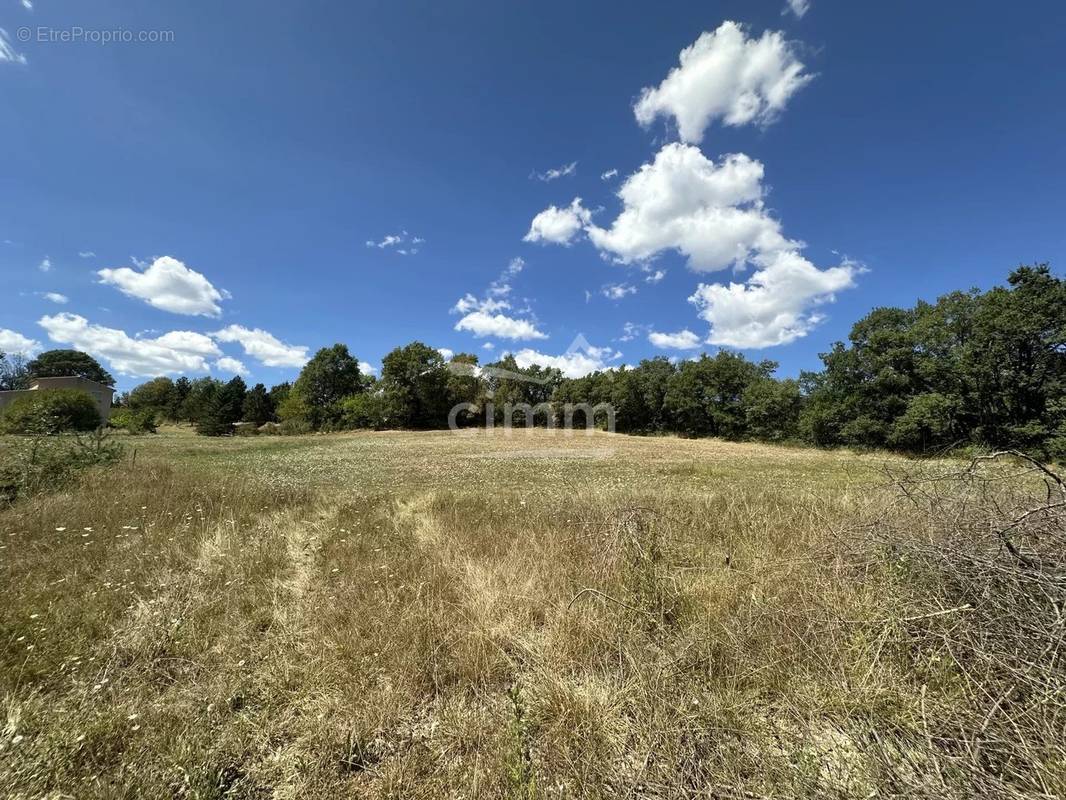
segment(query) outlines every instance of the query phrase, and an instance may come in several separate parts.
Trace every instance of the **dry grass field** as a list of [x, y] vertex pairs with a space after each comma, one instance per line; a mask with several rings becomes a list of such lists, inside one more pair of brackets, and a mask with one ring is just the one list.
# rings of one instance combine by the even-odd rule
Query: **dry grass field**
[[1022, 461], [914, 463], [883, 456], [674, 439], [552, 433], [381, 433], [206, 439], [174, 429], [130, 440], [122, 464], [88, 473], [71, 490], [22, 500], [0, 512], [0, 694], [0, 792], [18, 798], [675, 797], [1061, 796], [1066, 792], [1061, 525], [1054, 479]]

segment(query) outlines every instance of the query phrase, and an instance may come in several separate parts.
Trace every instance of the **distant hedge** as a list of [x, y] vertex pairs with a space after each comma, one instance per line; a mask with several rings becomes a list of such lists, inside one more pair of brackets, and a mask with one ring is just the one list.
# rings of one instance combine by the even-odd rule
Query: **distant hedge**
[[86, 391], [76, 389], [35, 390], [17, 398], [0, 413], [0, 431], [7, 433], [26, 433], [49, 434], [72, 431], [91, 431], [99, 427], [102, 421], [94, 401]]

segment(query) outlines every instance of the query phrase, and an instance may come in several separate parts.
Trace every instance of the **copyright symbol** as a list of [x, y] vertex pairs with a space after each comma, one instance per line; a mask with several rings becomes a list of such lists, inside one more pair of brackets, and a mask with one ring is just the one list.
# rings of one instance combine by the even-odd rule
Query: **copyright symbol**
[[28, 27], [19, 27], [17, 30], [17, 37], [18, 41], [22, 42], [26, 42], [30, 40], [31, 36], [31, 29]]

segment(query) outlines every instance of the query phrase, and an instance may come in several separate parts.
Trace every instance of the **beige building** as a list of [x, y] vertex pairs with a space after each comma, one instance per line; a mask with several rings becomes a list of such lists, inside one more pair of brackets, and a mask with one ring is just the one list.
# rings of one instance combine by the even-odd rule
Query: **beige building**
[[38, 390], [75, 389], [87, 392], [95, 402], [102, 421], [106, 422], [109, 419], [114, 389], [110, 386], [80, 377], [45, 377], [31, 379], [30, 387], [24, 390], [0, 391], [0, 409], [2, 409], [16, 398]]

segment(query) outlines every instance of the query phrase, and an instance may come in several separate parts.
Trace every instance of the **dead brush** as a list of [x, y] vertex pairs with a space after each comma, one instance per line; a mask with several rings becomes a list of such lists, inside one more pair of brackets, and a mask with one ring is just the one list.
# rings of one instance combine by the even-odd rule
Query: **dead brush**
[[620, 588], [626, 600], [621, 600], [596, 587], [583, 587], [570, 601], [569, 608], [585, 598], [595, 596], [625, 608], [644, 618], [644, 623], [653, 629], [668, 626], [675, 617], [679, 595], [669, 576], [671, 566], [670, 551], [672, 542], [662, 533], [658, 511], [649, 507], [633, 506], [619, 509], [603, 518], [600, 524], [585, 534], [593, 539], [600, 551], [597, 564], [599, 576], [605, 579], [609, 576], [621, 576]]
[[921, 685], [917, 710], [924, 740], [911, 744], [924, 753], [922, 758], [902, 759], [895, 747], [879, 747], [886, 786], [905, 793], [931, 789], [969, 796], [1062, 796], [1066, 791], [1066, 665], [1062, 653], [1066, 630], [1066, 484], [1057, 472], [1025, 454], [1009, 450], [977, 458], [962, 470], [925, 469], [887, 470], [899, 491], [901, 507], [872, 525], [869, 532], [887, 555], [883, 560], [914, 610], [900, 620], [897, 653]]

